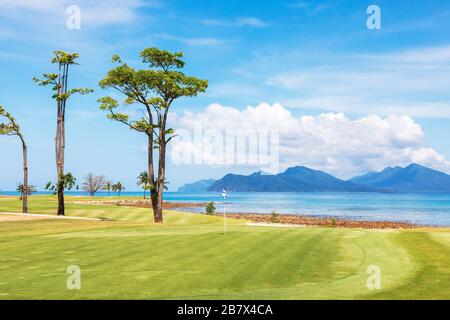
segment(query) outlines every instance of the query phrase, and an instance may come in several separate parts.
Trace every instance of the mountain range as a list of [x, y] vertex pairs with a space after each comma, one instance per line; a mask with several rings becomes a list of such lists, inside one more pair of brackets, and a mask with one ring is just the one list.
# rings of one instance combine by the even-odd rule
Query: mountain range
[[417, 164], [412, 164], [406, 167], [389, 167], [380, 172], [370, 172], [364, 175], [352, 178], [350, 181], [357, 184], [393, 192], [435, 192], [450, 193], [450, 176], [442, 172], [421, 166]]
[[219, 192], [223, 190], [238, 192], [402, 192], [425, 193], [431, 192], [440, 193], [450, 193], [450, 175], [416, 164], [412, 164], [406, 167], [389, 167], [379, 172], [372, 172], [346, 180], [342, 180], [322, 171], [299, 166], [289, 168], [283, 172], [275, 175], [267, 175], [259, 171], [249, 175], [228, 174], [218, 180], [203, 180], [184, 185], [177, 190], [181, 192], [197, 192], [214, 191]]

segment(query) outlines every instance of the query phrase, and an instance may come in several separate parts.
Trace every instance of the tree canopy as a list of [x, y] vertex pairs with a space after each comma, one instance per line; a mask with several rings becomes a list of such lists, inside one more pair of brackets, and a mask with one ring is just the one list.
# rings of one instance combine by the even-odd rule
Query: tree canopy
[[[175, 99], [184, 96], [195, 96], [199, 93], [205, 91], [208, 85], [208, 81], [186, 75], [177, 69], [184, 68], [184, 62], [180, 59], [184, 56], [182, 52], [173, 53], [155, 48], [147, 48], [141, 52], [142, 62], [148, 65], [150, 69], [143, 69], [137, 70], [122, 61], [118, 55], [113, 55], [113, 61], [120, 64], [108, 72], [106, 76], [98, 83], [103, 89], [113, 88], [125, 95], [123, 105], [130, 105], [138, 103], [146, 107], [145, 115], [137, 119], [131, 119], [128, 114], [116, 111], [120, 105], [118, 101], [108, 96], [99, 99], [100, 109], [108, 112], [107, 118], [123, 123], [131, 129], [148, 134], [154, 134], [159, 137], [160, 132], [155, 131], [161, 127], [164, 121], [164, 115]], [[174, 129], [167, 129], [162, 133], [168, 136], [166, 142], [170, 140], [174, 133]]]
[[[121, 57], [117, 55], [112, 56], [113, 62], [118, 64], [115, 68], [111, 69], [99, 83], [100, 87], [104, 89], [114, 89], [124, 95], [124, 100], [120, 102], [109, 95], [99, 99], [100, 109], [106, 112], [109, 119], [124, 124], [130, 129], [148, 135], [148, 180], [155, 222], [162, 222], [162, 193], [166, 188], [165, 171], [166, 145], [175, 135], [175, 129], [166, 126], [169, 109], [174, 101], [181, 97], [192, 97], [206, 90], [208, 86], [208, 81], [184, 74], [181, 70], [185, 65], [182, 51], [174, 53], [156, 48], [148, 48], [140, 52], [141, 59], [146, 68], [136, 69], [122, 61]], [[133, 105], [143, 107], [142, 116], [136, 116], [136, 111], [132, 117], [129, 113], [122, 111], [122, 107], [126, 108]], [[157, 160], [158, 169], [156, 173], [154, 160]], [[154, 154], [156, 149], [158, 153], [158, 159]]]
[[13, 116], [8, 112], [0, 105], [0, 122], [1, 118], [5, 118], [6, 122], [1, 122], [0, 123], [0, 135], [18, 136], [22, 136], [21, 135], [20, 127]]

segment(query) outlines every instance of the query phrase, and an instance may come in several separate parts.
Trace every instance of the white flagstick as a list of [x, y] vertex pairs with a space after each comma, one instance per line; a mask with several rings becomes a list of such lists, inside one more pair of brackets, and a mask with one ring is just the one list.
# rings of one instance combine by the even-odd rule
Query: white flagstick
[[224, 208], [223, 206], [224, 210], [224, 233], [226, 236], [227, 230], [227, 217], [226, 206], [226, 202], [227, 194], [225, 190], [223, 188], [222, 195], [222, 196], [224, 200]]
[[226, 235], [227, 232], [227, 215], [226, 208], [226, 204], [224, 201], [224, 231]]

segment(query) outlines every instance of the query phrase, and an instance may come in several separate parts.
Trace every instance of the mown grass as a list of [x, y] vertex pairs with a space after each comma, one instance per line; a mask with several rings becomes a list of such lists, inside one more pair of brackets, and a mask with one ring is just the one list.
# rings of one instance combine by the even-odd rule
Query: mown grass
[[[110, 218], [115, 221], [48, 220], [0, 223], [0, 299], [174, 299], [178, 298], [201, 299], [332, 299], [450, 299], [449, 281], [450, 277], [450, 229], [417, 229], [410, 231], [385, 231], [311, 227], [303, 228], [249, 227], [242, 221], [230, 221], [227, 236], [223, 232], [223, 220], [218, 217], [170, 211], [165, 213], [164, 225], [153, 225], [149, 209], [71, 204], [67, 204], [67, 215]], [[55, 213], [55, 201], [54, 197], [32, 197], [29, 204], [33, 213]], [[366, 287], [368, 265], [377, 265], [381, 268], [382, 290], [371, 290]], [[67, 290], [67, 268], [70, 264], [81, 267], [81, 290]], [[20, 212], [20, 202], [10, 198], [0, 198], [0, 211]], [[68, 201], [82, 201], [82, 198], [68, 198]]]

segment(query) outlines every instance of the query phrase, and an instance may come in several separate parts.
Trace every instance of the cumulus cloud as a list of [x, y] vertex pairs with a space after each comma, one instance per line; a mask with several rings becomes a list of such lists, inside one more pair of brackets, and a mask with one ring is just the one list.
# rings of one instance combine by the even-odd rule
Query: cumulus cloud
[[[385, 117], [374, 115], [367, 116], [356, 119], [350, 119], [342, 113], [328, 113], [315, 116], [304, 116], [296, 117], [288, 110], [279, 104], [270, 105], [263, 102], [255, 107], [249, 106], [242, 110], [217, 104], [210, 105], [204, 111], [197, 113], [187, 112], [181, 115], [171, 115], [175, 128], [191, 131], [197, 130], [200, 123], [204, 131], [211, 130], [219, 131], [223, 133], [227, 130], [242, 130], [244, 135], [249, 132], [257, 132], [275, 130], [279, 133], [278, 145], [280, 170], [297, 165], [302, 165], [332, 173], [342, 178], [347, 178], [370, 170], [380, 170], [388, 166], [407, 165], [413, 162], [441, 170], [450, 172], [450, 162], [428, 145], [421, 127], [411, 118], [407, 116], [390, 115]], [[212, 150], [218, 149], [209, 139], [203, 139], [200, 143], [179, 138], [174, 141], [173, 147], [194, 152], [202, 151], [203, 163], [210, 163], [214, 161]], [[256, 163], [253, 168], [260, 169]], [[225, 143], [226, 137], [220, 141]]]

